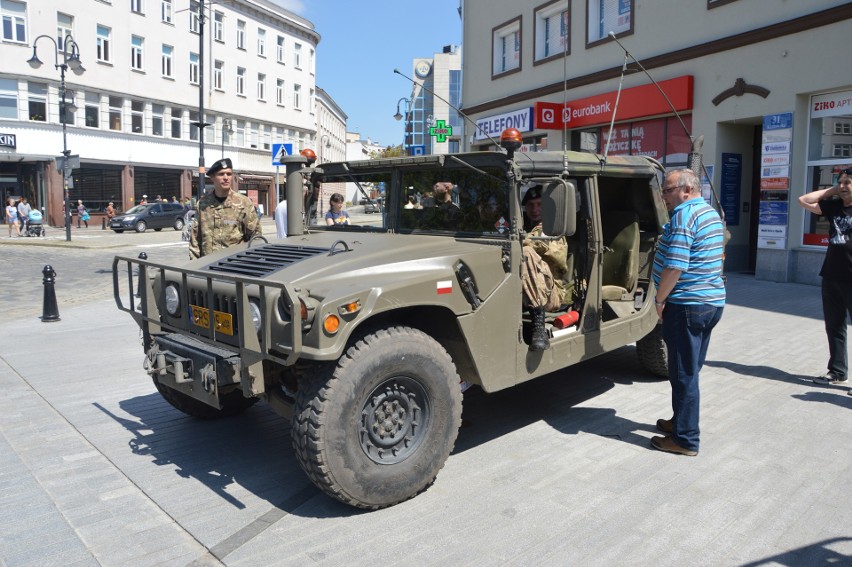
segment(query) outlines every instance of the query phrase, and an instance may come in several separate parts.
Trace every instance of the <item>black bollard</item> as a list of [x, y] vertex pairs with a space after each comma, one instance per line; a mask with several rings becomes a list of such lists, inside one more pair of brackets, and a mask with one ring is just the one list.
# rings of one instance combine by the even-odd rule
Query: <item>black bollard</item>
[[[136, 297], [141, 297], [141, 292], [142, 280], [141, 273], [142, 275], [141, 265], [137, 273], [137, 286]], [[145, 252], [141, 252], [138, 257], [139, 259], [143, 260], [147, 260], [147, 255]]]
[[104, 230], [106, 230], [106, 217], [102, 217], [102, 225], [101, 229]]
[[56, 273], [50, 265], [46, 265], [43, 269], [43, 283], [44, 287], [43, 310], [43, 314], [41, 318], [43, 322], [49, 322], [60, 321], [54, 285]]

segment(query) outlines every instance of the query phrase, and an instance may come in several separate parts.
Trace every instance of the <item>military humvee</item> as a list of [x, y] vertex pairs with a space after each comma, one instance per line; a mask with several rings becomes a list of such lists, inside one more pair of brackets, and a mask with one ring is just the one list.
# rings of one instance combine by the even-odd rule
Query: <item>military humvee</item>
[[[130, 313], [141, 328], [146, 369], [160, 394], [179, 411], [204, 419], [235, 415], [262, 399], [292, 421], [292, 442], [299, 462], [312, 481], [327, 494], [353, 506], [374, 509], [396, 504], [420, 493], [433, 482], [453, 448], [461, 420], [463, 387], [476, 384], [488, 393], [504, 389], [635, 342], [640, 363], [650, 372], [666, 375], [666, 352], [658, 327], [651, 276], [654, 248], [668, 215], [660, 194], [661, 164], [644, 157], [609, 157], [573, 152], [514, 153], [520, 144], [518, 131], [505, 134], [505, 150], [324, 164], [315, 169], [303, 155], [287, 158], [288, 238], [261, 238], [177, 266], [128, 257], [116, 257], [112, 266], [117, 307]], [[568, 238], [567, 262], [574, 285], [563, 312], [547, 313], [550, 350], [530, 351], [531, 322], [523, 306], [521, 270], [523, 229], [521, 191], [535, 183], [543, 186], [543, 234]], [[305, 226], [303, 188], [308, 179], [340, 192], [383, 188], [386, 203], [380, 215], [354, 216], [351, 225]], [[453, 206], [437, 207], [430, 193], [435, 182], [451, 182]], [[417, 195], [420, 204], [407, 209], [408, 195]]]

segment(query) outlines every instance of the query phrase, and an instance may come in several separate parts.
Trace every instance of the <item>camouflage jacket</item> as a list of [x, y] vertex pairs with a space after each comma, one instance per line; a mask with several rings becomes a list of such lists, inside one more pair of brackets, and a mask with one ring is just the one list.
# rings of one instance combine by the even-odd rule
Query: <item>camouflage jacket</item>
[[534, 237], [542, 237], [542, 231], [540, 223], [527, 233], [522, 243], [524, 248], [533, 250], [549, 266], [560, 303], [570, 305], [573, 299], [574, 275], [573, 268], [566, 238], [564, 237], [553, 240], [535, 240]]
[[253, 237], [262, 233], [258, 216], [250, 199], [231, 190], [224, 202], [220, 202], [212, 192], [204, 196], [198, 203], [198, 209], [192, 226], [189, 249], [190, 257], [194, 259], [231, 245], [249, 241]]

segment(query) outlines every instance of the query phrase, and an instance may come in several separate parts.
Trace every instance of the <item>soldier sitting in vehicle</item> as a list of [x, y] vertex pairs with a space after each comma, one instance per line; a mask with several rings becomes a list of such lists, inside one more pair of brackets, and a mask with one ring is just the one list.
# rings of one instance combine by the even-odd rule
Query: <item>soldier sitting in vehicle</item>
[[522, 282], [526, 304], [532, 317], [533, 328], [529, 348], [532, 352], [550, 349], [550, 344], [545, 325], [545, 312], [559, 310], [564, 304], [572, 299], [570, 292], [573, 288], [572, 275], [568, 265], [568, 245], [565, 237], [552, 240], [536, 239], [543, 236], [541, 224], [541, 207], [542, 185], [536, 185], [528, 189], [522, 200], [524, 211], [524, 228], [526, 232], [523, 244]]

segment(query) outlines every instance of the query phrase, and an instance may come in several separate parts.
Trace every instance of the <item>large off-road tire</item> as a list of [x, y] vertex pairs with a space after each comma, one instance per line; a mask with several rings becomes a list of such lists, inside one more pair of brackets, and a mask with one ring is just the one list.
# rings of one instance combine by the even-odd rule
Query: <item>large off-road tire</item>
[[413, 497], [431, 485], [453, 448], [461, 422], [462, 397], [456, 368], [448, 353], [437, 341], [419, 330], [406, 327], [393, 327], [371, 332], [353, 344], [337, 362], [317, 367], [302, 379], [297, 393], [292, 424], [293, 446], [301, 466], [315, 485], [333, 498], [360, 508], [375, 509], [390, 506]]
[[174, 230], [177, 231], [182, 231], [184, 227], [184, 220], [181, 218], [179, 218], [175, 220], [174, 225]]
[[645, 370], [661, 378], [668, 378], [668, 365], [667, 348], [663, 336], [661, 324], [657, 324], [655, 328], [647, 335], [636, 343], [636, 349], [640, 364]]
[[154, 383], [158, 391], [169, 404], [180, 411], [195, 418], [209, 420], [233, 416], [242, 413], [258, 401], [257, 397], [245, 398], [240, 390], [235, 390], [219, 396], [222, 409], [215, 408], [160, 383], [157, 378], [153, 377]]

